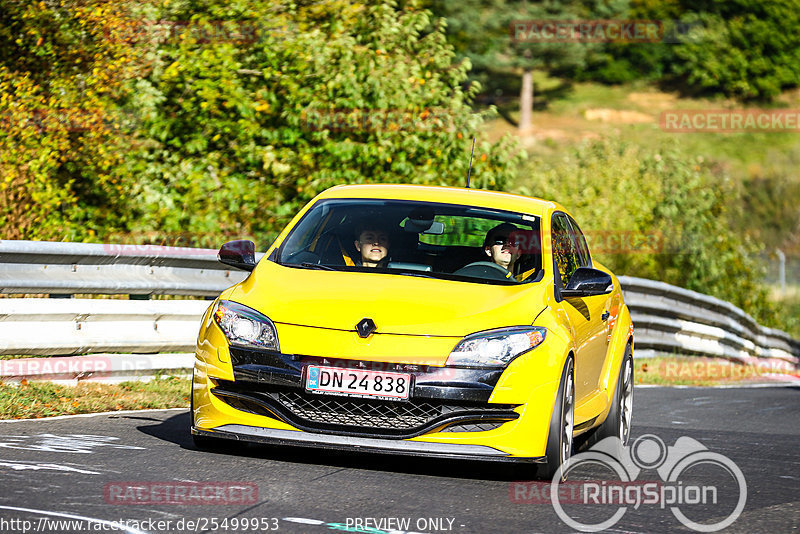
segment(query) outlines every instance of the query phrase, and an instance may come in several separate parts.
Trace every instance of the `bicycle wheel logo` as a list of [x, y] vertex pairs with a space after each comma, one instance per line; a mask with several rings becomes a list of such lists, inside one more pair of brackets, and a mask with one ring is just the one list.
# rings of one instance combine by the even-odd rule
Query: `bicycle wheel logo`
[[[606, 438], [585, 452], [573, 456], [561, 466], [553, 478], [550, 489], [551, 502], [559, 518], [570, 527], [583, 532], [596, 532], [613, 527], [629, 510], [646, 506], [669, 510], [682, 525], [699, 532], [716, 532], [729, 526], [738, 519], [746, 504], [747, 488], [745, 477], [739, 467], [728, 457], [711, 451], [697, 440], [684, 436], [669, 447], [656, 435], [643, 435], [633, 442], [629, 448], [624, 448], [617, 437]], [[658, 477], [643, 477], [642, 473], [656, 471]], [[709, 516], [699, 520], [696, 516], [699, 510]], [[597, 479], [597, 472], [602, 472], [606, 475]]]

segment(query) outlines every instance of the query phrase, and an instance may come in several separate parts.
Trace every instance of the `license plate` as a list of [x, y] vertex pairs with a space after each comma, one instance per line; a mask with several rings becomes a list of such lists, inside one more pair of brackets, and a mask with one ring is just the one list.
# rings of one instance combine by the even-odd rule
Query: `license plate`
[[315, 393], [329, 393], [352, 396], [385, 398], [390, 399], [408, 399], [411, 380], [411, 374], [401, 373], [350, 369], [316, 366], [308, 366], [307, 368], [305, 388], [309, 391]]

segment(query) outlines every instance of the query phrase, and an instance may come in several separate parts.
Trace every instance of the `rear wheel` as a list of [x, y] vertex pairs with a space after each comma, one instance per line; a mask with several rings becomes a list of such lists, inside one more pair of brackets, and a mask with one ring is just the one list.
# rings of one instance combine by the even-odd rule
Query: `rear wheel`
[[539, 465], [537, 475], [541, 479], [552, 479], [561, 464], [567, 461], [572, 454], [573, 444], [574, 418], [574, 370], [573, 357], [569, 356], [562, 372], [561, 383], [557, 394], [550, 425], [546, 450], [546, 463]]

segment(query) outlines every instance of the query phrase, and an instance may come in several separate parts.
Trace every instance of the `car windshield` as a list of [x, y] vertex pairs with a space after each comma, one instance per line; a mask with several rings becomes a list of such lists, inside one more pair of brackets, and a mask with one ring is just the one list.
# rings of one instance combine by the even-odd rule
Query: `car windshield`
[[535, 216], [472, 206], [412, 201], [387, 200], [330, 199], [317, 202], [291, 230], [272, 259], [282, 265], [300, 268], [351, 271], [366, 271], [402, 275], [420, 276], [487, 284], [514, 284], [538, 281], [543, 274], [540, 247], [540, 220]]

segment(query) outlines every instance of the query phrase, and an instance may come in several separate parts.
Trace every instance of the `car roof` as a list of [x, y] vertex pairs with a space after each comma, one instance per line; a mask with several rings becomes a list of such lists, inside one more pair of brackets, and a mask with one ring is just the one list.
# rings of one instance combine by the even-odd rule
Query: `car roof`
[[517, 212], [534, 215], [541, 217], [554, 210], [566, 211], [558, 204], [551, 201], [502, 192], [452, 187], [428, 186], [401, 184], [365, 184], [363, 185], [344, 185], [336, 186], [325, 191], [318, 196], [319, 199], [350, 198], [406, 200], [424, 201], [464, 205]]

